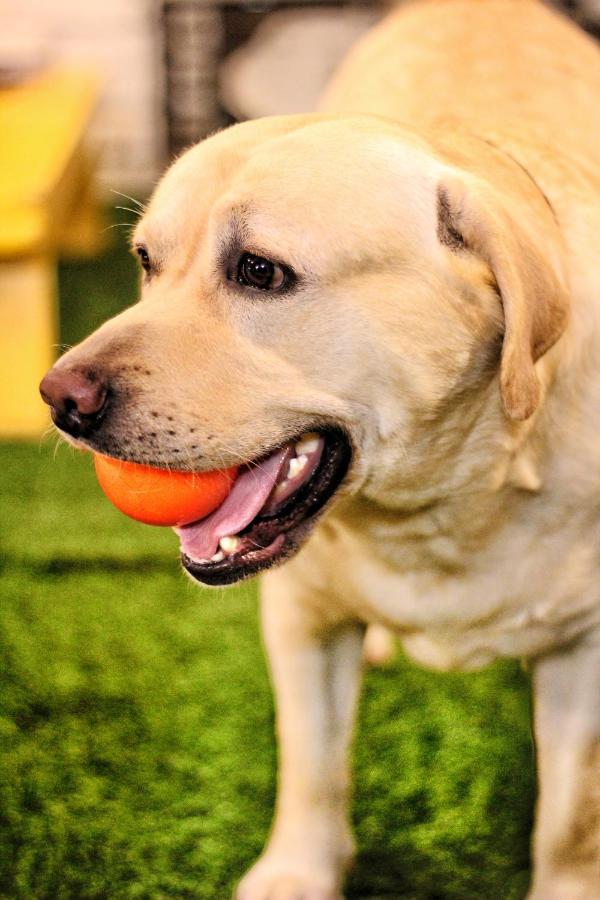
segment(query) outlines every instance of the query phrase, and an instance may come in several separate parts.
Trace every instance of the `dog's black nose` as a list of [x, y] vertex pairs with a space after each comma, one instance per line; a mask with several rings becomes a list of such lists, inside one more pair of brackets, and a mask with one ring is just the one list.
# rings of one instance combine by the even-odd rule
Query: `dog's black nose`
[[39, 387], [42, 398], [51, 408], [52, 419], [59, 428], [75, 437], [85, 436], [97, 428], [105, 411], [108, 392], [107, 385], [97, 373], [91, 370], [62, 368], [58, 366], [50, 370], [43, 379]]

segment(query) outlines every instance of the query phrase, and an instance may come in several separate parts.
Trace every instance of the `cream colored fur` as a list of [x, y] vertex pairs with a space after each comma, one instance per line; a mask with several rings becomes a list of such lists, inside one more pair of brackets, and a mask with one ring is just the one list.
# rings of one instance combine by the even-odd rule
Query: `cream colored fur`
[[[114, 442], [126, 439], [132, 459], [147, 459], [146, 433], [157, 411], [174, 422], [159, 433], [152, 461], [192, 467], [201, 447], [203, 469], [257, 457], [308, 415], [345, 427], [355, 446], [353, 466], [343, 491], [296, 557], [262, 579], [264, 633], [277, 697], [280, 770], [276, 818], [265, 853], [239, 885], [238, 900], [335, 900], [353, 847], [347, 819], [348, 746], [359, 679], [364, 628], [369, 622], [391, 629], [414, 660], [438, 669], [475, 668], [500, 657], [526, 657], [533, 668], [540, 781], [530, 900], [597, 900], [600, 895], [600, 322], [598, 105], [600, 64], [591, 40], [531, 0], [431, 0], [403, 5], [359, 45], [333, 81], [319, 115], [260, 120], [231, 128], [185, 153], [162, 180], [136, 233], [160, 269], [144, 286], [142, 300], [65, 356], [59, 365], [104, 364], [126, 387], [122, 416], [112, 424]], [[243, 235], [244, 249], [286, 263], [299, 274], [301, 290], [281, 297], [251, 297], [227, 283], [218, 256], [220, 241], [234, 227]], [[386, 635], [380, 631], [371, 638], [370, 655], [386, 655]]]

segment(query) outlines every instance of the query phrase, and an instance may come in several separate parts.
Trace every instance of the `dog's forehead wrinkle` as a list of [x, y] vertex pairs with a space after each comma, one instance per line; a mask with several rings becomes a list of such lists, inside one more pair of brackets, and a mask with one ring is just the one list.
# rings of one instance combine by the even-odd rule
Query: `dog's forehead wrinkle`
[[411, 255], [400, 243], [390, 250], [380, 246], [368, 247], [363, 250], [362, 246], [346, 252], [342, 251], [332, 260], [332, 264], [324, 277], [324, 282], [330, 286], [349, 280], [354, 281], [374, 274], [379, 278], [383, 272], [389, 272], [397, 277], [413, 269], [415, 265]]

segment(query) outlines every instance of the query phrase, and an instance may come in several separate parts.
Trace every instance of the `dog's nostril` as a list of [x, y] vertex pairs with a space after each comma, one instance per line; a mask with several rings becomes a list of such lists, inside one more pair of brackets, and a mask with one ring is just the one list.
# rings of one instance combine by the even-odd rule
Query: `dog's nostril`
[[75, 436], [79, 436], [96, 428], [105, 411], [108, 397], [108, 388], [95, 371], [62, 368], [59, 366], [49, 371], [40, 385], [40, 392], [44, 400], [52, 409], [53, 420], [60, 428]]

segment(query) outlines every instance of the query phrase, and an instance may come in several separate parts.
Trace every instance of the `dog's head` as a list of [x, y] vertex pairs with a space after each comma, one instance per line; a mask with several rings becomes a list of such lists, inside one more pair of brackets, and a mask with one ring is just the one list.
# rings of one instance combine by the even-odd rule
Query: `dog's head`
[[224, 509], [181, 531], [185, 566], [198, 579], [215, 585], [234, 581], [282, 560], [297, 548], [340, 487], [388, 503], [396, 483], [433, 472], [433, 463], [450, 465], [466, 428], [483, 412], [506, 421], [529, 418], [540, 400], [535, 361], [556, 341], [564, 326], [567, 299], [530, 226], [510, 215], [502, 195], [487, 182], [450, 166], [417, 137], [370, 118], [284, 117], [234, 126], [186, 152], [166, 173], [134, 234], [133, 245], [143, 268], [141, 300], [63, 356], [41, 385], [57, 425], [80, 445], [116, 457], [173, 469], [206, 470], [241, 463], [247, 466]]

